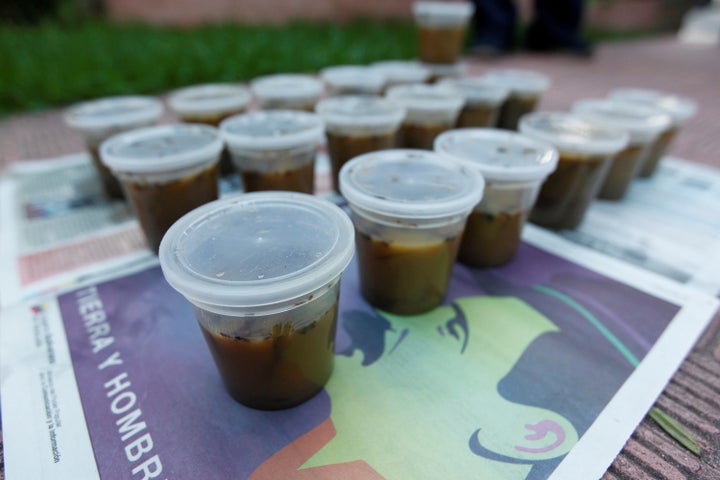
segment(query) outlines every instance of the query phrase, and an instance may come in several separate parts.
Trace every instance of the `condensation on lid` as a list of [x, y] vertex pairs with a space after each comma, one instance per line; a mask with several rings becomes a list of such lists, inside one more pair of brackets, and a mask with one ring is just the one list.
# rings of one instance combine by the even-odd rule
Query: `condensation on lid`
[[558, 152], [551, 144], [534, 139], [522, 134], [505, 130], [488, 128], [466, 128], [447, 131], [439, 135], [435, 141], [435, 151], [467, 162], [479, 171], [489, 181], [529, 181], [542, 179], [555, 170], [558, 160]]
[[257, 78], [251, 82], [251, 90], [257, 97], [265, 99], [285, 99], [312, 98], [319, 97], [323, 90], [323, 85], [322, 81], [312, 75], [302, 74], [275, 74]]
[[397, 85], [388, 89], [386, 96], [391, 99], [398, 101], [410, 110], [419, 111], [458, 110], [464, 106], [465, 99], [460, 92], [447, 86], [439, 85], [415, 84], [411, 85]]
[[163, 273], [170, 284], [192, 302], [212, 311], [243, 310], [250, 308], [283, 310], [290, 308], [297, 303], [297, 299], [320, 288], [340, 275], [351, 259], [354, 251], [352, 222], [340, 208], [328, 201], [305, 194], [286, 192], [256, 192], [227, 198], [209, 203], [185, 215], [172, 226], [162, 240], [159, 255]]
[[477, 171], [461, 163], [431, 151], [406, 149], [392, 149], [364, 154], [354, 158], [344, 165], [340, 173], [340, 190], [350, 205], [385, 216], [403, 219], [435, 219], [455, 216], [469, 211], [481, 200], [484, 183], [482, 177]]
[[430, 70], [419, 62], [415, 61], [395, 60], [378, 61], [371, 64], [371, 68], [378, 70], [384, 75], [388, 84], [405, 83], [420, 83], [426, 81], [431, 75]]
[[108, 97], [81, 103], [71, 107], [67, 110], [64, 117], [67, 124], [77, 129], [90, 131], [129, 127], [136, 124], [140, 125], [150, 123], [159, 119], [163, 112], [163, 106], [161, 100], [148, 96], [120, 96], [116, 97]]
[[215, 83], [217, 84], [205, 84], [186, 87], [175, 91], [168, 98], [168, 103], [171, 108], [181, 114], [211, 114], [215, 112], [223, 112], [241, 110], [247, 107], [251, 99], [251, 94], [248, 88], [239, 84]]
[[178, 170], [207, 163], [218, 158], [223, 146], [223, 142], [217, 129], [211, 126], [195, 124], [174, 124], [141, 128], [112, 136], [101, 144], [100, 151], [102, 161], [111, 169], [115, 171], [134, 173], [152, 173]]
[[584, 99], [573, 102], [572, 111], [594, 122], [611, 127], [622, 129], [628, 132], [630, 144], [645, 143], [651, 141], [660, 133], [670, 127], [672, 120], [671, 116], [658, 108], [647, 105], [632, 104], [628, 102], [608, 99]]
[[509, 89], [511, 93], [524, 94], [539, 94], [548, 89], [551, 83], [549, 77], [534, 71], [517, 69], [499, 69], [488, 71], [482, 78], [492, 83]]
[[576, 114], [568, 112], [535, 112], [523, 116], [520, 121], [519, 130], [522, 133], [549, 143], [555, 146], [560, 152], [575, 153], [591, 155], [612, 155], [626, 147], [629, 139], [628, 133], [622, 130], [599, 125], [586, 120]]
[[387, 98], [371, 95], [342, 95], [321, 100], [316, 106], [316, 111], [328, 125], [361, 126], [370, 126], [399, 125], [405, 115], [405, 108], [399, 103]]
[[220, 127], [221, 134], [230, 148], [271, 149], [280, 149], [296, 147], [321, 142], [324, 132], [324, 125], [320, 116], [314, 113], [301, 111], [287, 110], [267, 110], [235, 115], [221, 122]]
[[474, 12], [475, 8], [473, 3], [462, 1], [445, 2], [435, 1], [415, 1], [412, 6], [413, 15], [418, 22], [422, 24], [426, 22], [434, 24], [444, 25], [447, 24], [452, 25], [467, 22]]
[[621, 100], [632, 102], [645, 103], [657, 106], [673, 117], [674, 124], [682, 124], [697, 113], [698, 106], [696, 102], [690, 99], [669, 93], [649, 89], [629, 88], [619, 88], [611, 91], [608, 96], [610, 99]]
[[486, 103], [492, 105], [498, 105], [506, 99], [509, 93], [509, 89], [500, 85], [491, 83], [486, 81], [480, 77], [468, 77], [457, 79], [444, 79], [437, 83], [457, 89], [465, 98], [467, 103]]

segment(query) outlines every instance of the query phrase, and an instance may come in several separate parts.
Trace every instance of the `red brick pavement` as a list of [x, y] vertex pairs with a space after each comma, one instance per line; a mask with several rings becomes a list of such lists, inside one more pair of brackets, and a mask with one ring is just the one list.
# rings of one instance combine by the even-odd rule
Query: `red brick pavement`
[[[520, 54], [493, 60], [467, 59], [469, 74], [481, 73], [492, 68], [523, 68], [544, 72], [552, 78], [553, 84], [542, 100], [540, 108], [544, 110], [567, 110], [575, 99], [604, 96], [611, 88], [624, 86], [654, 88], [694, 98], [701, 106], [698, 115], [690, 120], [672, 147], [670, 153], [685, 159], [720, 167], [720, 100], [720, 49], [712, 46], [694, 46], [677, 43], [673, 36], [647, 40], [600, 45], [592, 60], [582, 60], [561, 56]], [[606, 474], [603, 480], [643, 479], [666, 480], [685, 478], [696, 479], [720, 479], [720, 317], [716, 317], [693, 351], [681, 367], [658, 400], [657, 405], [682, 422], [700, 441], [703, 453], [698, 457], [679, 446], [649, 418], [642, 422]], [[13, 116], [0, 120], [0, 168], [10, 163], [29, 159], [48, 158], [83, 150], [81, 138], [62, 124], [61, 109]]]

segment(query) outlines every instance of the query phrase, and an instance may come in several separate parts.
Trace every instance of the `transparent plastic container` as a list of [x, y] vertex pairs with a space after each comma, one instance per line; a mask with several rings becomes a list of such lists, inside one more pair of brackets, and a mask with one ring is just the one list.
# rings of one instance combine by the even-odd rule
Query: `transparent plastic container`
[[428, 82], [431, 76], [431, 71], [425, 66], [418, 61], [398, 60], [385, 60], [376, 62], [371, 64], [371, 68], [381, 73], [385, 78], [385, 92], [392, 86], [399, 85], [423, 83]]
[[567, 112], [534, 112], [523, 117], [519, 126], [520, 133], [551, 144], [558, 150], [559, 156], [558, 166], [542, 185], [529, 219], [533, 223], [552, 229], [574, 229], [581, 224], [587, 210], [597, 194], [606, 177], [613, 156], [625, 148], [628, 142], [628, 134], [621, 130], [601, 126], [590, 122], [575, 114]]
[[340, 65], [327, 67], [321, 70], [320, 74], [321, 78], [325, 83], [327, 93], [331, 96], [340, 95], [363, 94], [381, 94], [384, 88], [386, 80], [385, 75], [378, 70], [368, 66], [360, 65]]
[[628, 133], [629, 139], [627, 146], [613, 157], [609, 171], [599, 193], [599, 198], [611, 200], [618, 200], [623, 198], [632, 181], [637, 175], [646, 159], [651, 147], [658, 138], [661, 133], [671, 126], [671, 117], [655, 107], [632, 104], [622, 101], [603, 99], [584, 99], [574, 102], [572, 111], [593, 122], [606, 127], [622, 129]]
[[360, 276], [361, 294], [375, 308], [402, 315], [419, 314], [433, 309], [443, 302], [467, 218], [482, 196], [484, 180], [476, 170], [437, 153], [421, 150], [396, 149], [369, 153], [354, 158], [344, 165], [340, 174], [340, 191], [349, 204], [356, 233], [356, 244]]
[[517, 130], [520, 119], [523, 115], [535, 111], [544, 93], [550, 86], [550, 79], [544, 75], [534, 71], [515, 69], [498, 69], [487, 72], [483, 77], [486, 81], [498, 86], [509, 89], [509, 94], [502, 105], [497, 125], [500, 129]]
[[227, 391], [239, 403], [253, 408], [271, 410], [291, 407], [306, 401], [321, 390], [332, 374], [340, 280], [354, 253], [352, 222], [341, 209], [330, 202], [305, 194], [286, 192], [257, 192], [225, 198], [193, 210], [175, 223], [163, 238], [159, 256], [162, 270], [167, 282], [190, 302]]
[[323, 82], [314, 76], [305, 74], [274, 74], [256, 78], [251, 82], [250, 87], [261, 109], [283, 109], [302, 110], [312, 112], [324, 89]]
[[467, 2], [415, 1], [412, 7], [413, 14], [418, 36], [418, 57], [422, 62], [441, 64], [451, 64], [456, 62], [462, 53], [468, 25], [474, 11], [474, 3]]
[[102, 161], [122, 182], [127, 198], [135, 213], [151, 249], [157, 252], [163, 235], [175, 221], [189, 211], [218, 198], [218, 164], [223, 142], [216, 127], [197, 124], [176, 124], [141, 128], [116, 135], [101, 143], [100, 152]]
[[320, 117], [315, 113], [291, 110], [269, 110], [246, 113], [228, 118], [221, 123], [220, 130], [230, 152], [233, 163], [242, 180], [244, 191], [249, 192], [267, 190], [285, 190], [306, 193], [314, 193], [314, 167], [318, 148], [322, 141], [324, 133], [324, 125]]
[[122, 132], [155, 124], [163, 114], [163, 103], [157, 98], [146, 96], [119, 96], [102, 98], [85, 102], [72, 106], [65, 112], [64, 119], [66, 124], [72, 128], [82, 133], [88, 150], [102, 182], [105, 193], [111, 198], [124, 199], [122, 187], [119, 181], [103, 163], [100, 158], [99, 151], [100, 144], [109, 137]]
[[509, 89], [486, 81], [479, 77], [465, 77], [458, 79], [447, 79], [439, 81], [439, 85], [447, 86], [457, 89], [465, 99], [465, 104], [459, 115], [455, 126], [459, 128], [472, 127], [495, 127], [497, 123], [501, 106], [509, 95]]
[[316, 107], [317, 113], [322, 117], [325, 124], [328, 154], [330, 158], [334, 190], [339, 190], [339, 172], [343, 165], [353, 157], [370, 152], [395, 148], [399, 129], [405, 115], [405, 108], [398, 103], [383, 97], [373, 96], [344, 95], [321, 100]]
[[458, 260], [468, 265], [478, 267], [492, 267], [502, 265], [512, 260], [520, 243], [522, 230], [536, 199], [539, 190], [546, 177], [554, 171], [558, 162], [558, 152], [551, 144], [530, 138], [525, 135], [500, 129], [480, 128], [464, 128], [445, 132], [435, 140], [435, 152], [466, 162], [483, 176], [485, 184], [482, 200], [469, 216], [460, 248]]
[[465, 103], [465, 99], [459, 91], [450, 87], [439, 85], [413, 84], [415, 85], [398, 85], [388, 89], [386, 96], [402, 105], [406, 110], [406, 115], [402, 125], [398, 144], [403, 148], [432, 150], [435, 138], [441, 133], [454, 127], [458, 117]]

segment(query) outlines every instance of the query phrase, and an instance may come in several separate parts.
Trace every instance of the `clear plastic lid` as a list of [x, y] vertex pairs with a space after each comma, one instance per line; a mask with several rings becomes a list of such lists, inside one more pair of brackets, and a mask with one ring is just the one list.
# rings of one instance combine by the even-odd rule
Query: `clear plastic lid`
[[117, 97], [110, 97], [84, 102], [71, 107], [66, 112], [64, 118], [68, 125], [79, 130], [88, 131], [98, 131], [110, 129], [125, 129], [137, 125], [144, 125], [158, 120], [163, 112], [163, 104], [159, 99], [147, 96], [119, 96]]
[[549, 88], [551, 81], [548, 77], [540, 73], [528, 70], [514, 69], [499, 69], [488, 71], [482, 78], [491, 83], [509, 89], [511, 94], [526, 95], [536, 95], [540, 94]]
[[180, 115], [205, 114], [211, 114], [244, 110], [251, 101], [251, 95], [248, 88], [239, 84], [216, 83], [191, 86], [174, 91], [168, 98], [168, 103], [171, 108]]
[[630, 137], [628, 142], [632, 145], [647, 143], [651, 141], [671, 126], [672, 120], [670, 116], [656, 107], [636, 104], [618, 100], [600, 99], [583, 99], [573, 103], [572, 111], [585, 118], [598, 124], [627, 131]]
[[608, 98], [616, 100], [634, 102], [653, 105], [660, 108], [672, 116], [674, 125], [681, 125], [697, 113], [698, 106], [696, 102], [690, 99], [672, 94], [650, 89], [628, 88], [618, 88], [610, 91]]
[[380, 71], [369, 66], [357, 65], [339, 65], [325, 68], [320, 73], [321, 78], [327, 83], [329, 87], [337, 89], [354, 89], [368, 92], [379, 93], [384, 87], [386, 80], [385, 75]]
[[391, 129], [399, 126], [405, 116], [405, 108], [399, 103], [383, 97], [368, 95], [344, 95], [342, 96], [332, 97], [321, 100], [316, 106], [316, 111], [323, 119], [327, 126], [331, 128], [346, 127], [367, 127]]
[[239, 114], [223, 120], [220, 125], [220, 130], [223, 138], [231, 149], [240, 149], [263, 150], [284, 149], [321, 143], [324, 133], [324, 123], [319, 115], [309, 112], [289, 110], [268, 110]]
[[112, 136], [101, 144], [100, 153], [102, 161], [113, 171], [128, 173], [156, 173], [177, 171], [219, 160], [219, 155], [223, 147], [223, 142], [217, 129], [211, 126], [195, 124], [174, 124], [148, 127], [133, 130]]
[[283, 100], [288, 99], [293, 100], [318, 98], [323, 93], [323, 85], [322, 81], [312, 75], [302, 74], [274, 74], [257, 78], [252, 81], [250, 87], [252, 91], [261, 101], [266, 100]]
[[460, 92], [452, 88], [441, 85], [414, 84], [412, 85], [397, 85], [388, 89], [385, 96], [402, 104], [408, 111], [408, 115], [412, 114], [443, 111], [458, 112], [464, 105], [465, 99]]
[[370, 67], [382, 73], [386, 80], [386, 86], [401, 84], [406, 84], [421, 83], [426, 81], [430, 78], [431, 74], [430, 70], [419, 62], [415, 61], [397, 60], [387, 60], [373, 63]]
[[354, 253], [354, 229], [351, 221], [340, 208], [328, 201], [307, 194], [269, 191], [244, 194], [226, 198], [203, 205], [182, 217], [166, 233], [158, 250], [162, 271], [168, 283], [194, 304], [208, 311], [230, 315], [255, 315], [285, 311], [308, 300], [309, 296], [337, 278], [346, 268]]
[[343, 166], [340, 172], [340, 191], [352, 208], [390, 224], [403, 223], [419, 226], [441, 223], [453, 218], [467, 215], [482, 198], [484, 183], [482, 176], [473, 168], [431, 151], [407, 149], [392, 149], [363, 154], [352, 159]]
[[509, 94], [509, 88], [489, 82], [480, 77], [465, 77], [458, 79], [444, 79], [438, 82], [438, 84], [457, 89], [465, 98], [467, 104], [485, 104], [495, 106], [499, 105], [506, 99]]
[[443, 64], [422, 62], [422, 65], [430, 71], [431, 77], [442, 79], [447, 78], [455, 79], [463, 76], [467, 70], [467, 63], [460, 61], [450, 64]]
[[437, 152], [468, 163], [479, 171], [487, 181], [529, 181], [542, 180], [557, 168], [558, 152], [551, 144], [534, 139], [522, 134], [501, 129], [483, 128], [466, 128], [447, 131], [436, 137], [434, 147]]
[[622, 130], [590, 122], [575, 114], [567, 112], [535, 112], [522, 116], [519, 125], [519, 131], [529, 136], [552, 144], [562, 153], [576, 153], [584, 155], [595, 155], [602, 156], [613, 155], [627, 146], [629, 138], [628, 133]]
[[474, 12], [475, 8], [473, 3], [462, 1], [445, 2], [437, 1], [417, 1], [413, 3], [412, 9], [415, 20], [421, 25], [442, 26], [449, 26], [467, 23]]

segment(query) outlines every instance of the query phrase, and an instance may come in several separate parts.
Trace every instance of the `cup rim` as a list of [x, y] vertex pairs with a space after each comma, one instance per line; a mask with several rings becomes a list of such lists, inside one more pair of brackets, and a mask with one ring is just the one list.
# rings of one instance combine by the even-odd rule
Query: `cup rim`
[[[90, 132], [99, 131], [115, 128], [126, 128], [136, 125], [146, 124], [158, 120], [163, 112], [163, 103], [155, 97], [139, 95], [128, 95], [124, 96], [106, 97], [82, 102], [69, 107], [64, 114], [64, 119], [67, 125], [78, 130]], [[99, 116], [105, 111], [105, 115]]]
[[520, 94], [535, 95], [540, 94], [550, 87], [551, 81], [549, 77], [536, 71], [520, 69], [494, 69], [485, 73], [482, 77], [485, 81], [510, 89], [510, 95], [515, 94]]
[[[281, 150], [301, 146], [321, 143], [324, 132], [324, 123], [321, 117], [315, 113], [296, 110], [260, 110], [251, 112], [234, 115], [222, 121], [219, 128], [222, 137], [230, 149], [235, 150], [249, 149], [262, 150]], [[259, 132], [248, 131], [244, 133], [232, 130], [240, 125], [250, 129], [254, 126], [272, 125], [272, 122], [287, 122], [299, 128], [295, 130], [284, 131], [275, 129], [267, 135]]]
[[475, 11], [475, 7], [473, 3], [464, 1], [454, 2], [430, 1], [415, 1], [412, 6], [413, 16], [418, 23], [423, 24], [426, 22], [430, 24], [450, 25], [463, 24], [468, 21]]
[[[390, 129], [399, 126], [406, 114], [405, 107], [398, 102], [388, 98], [374, 95], [340, 95], [323, 99], [316, 105], [315, 110], [322, 118], [327, 127], [386, 127]], [[375, 109], [362, 108], [363, 104]]]
[[258, 77], [252, 80], [250, 84], [250, 88], [254, 95], [260, 100], [293, 99], [317, 98], [323, 93], [323, 84], [321, 80], [312, 75], [296, 73], [279, 73]]
[[184, 87], [174, 91], [168, 97], [167, 101], [170, 108], [180, 115], [195, 114], [210, 114], [245, 109], [251, 101], [251, 94], [248, 88], [241, 84], [223, 83], [207, 83]]
[[608, 98], [616, 100], [636, 102], [642, 104], [649, 104], [660, 108], [665, 111], [673, 117], [673, 124], [679, 125], [685, 122], [697, 113], [698, 107], [697, 102], [688, 98], [673, 94], [651, 89], [623, 87], [614, 89], [609, 92]]
[[628, 132], [630, 145], [646, 144], [652, 141], [663, 131], [669, 128], [672, 123], [672, 117], [660, 109], [649, 105], [641, 105], [617, 100], [589, 98], [575, 101], [570, 109], [575, 113], [586, 118], [590, 121], [607, 126], [623, 129]]
[[447, 86], [422, 84], [405, 84], [403, 85], [396, 85], [389, 88], [386, 93], [386, 97], [392, 99], [405, 106], [409, 112], [427, 112], [450, 111], [459, 111], [464, 105], [466, 101], [465, 97], [458, 91]]
[[[162, 271], [169, 284], [196, 306], [213, 312], [231, 315], [256, 315], [285, 311], [311, 300], [305, 296], [332, 282], [342, 274], [354, 255], [354, 227], [347, 214], [336, 205], [327, 200], [303, 193], [279, 191], [265, 191], [248, 193], [227, 197], [208, 203], [189, 212], [174, 223], [163, 237], [159, 250], [159, 258]], [[269, 277], [249, 280], [226, 280], [219, 272], [199, 271], [182, 251], [185, 244], [192, 240], [193, 234], [205, 234], [227, 226], [222, 217], [234, 212], [251, 213], [262, 212], [263, 208], [286, 208], [294, 211], [288, 218], [300, 221], [310, 219], [309, 225], [317, 225], [319, 221], [326, 221], [325, 225], [333, 234], [326, 251], [317, 252], [312, 260], [297, 269]], [[254, 254], [263, 254], [263, 261], [267, 261], [267, 252], [259, 248]], [[258, 235], [269, 233], [260, 231]], [[239, 252], [229, 252], [233, 256]]]
[[[103, 163], [113, 171], [122, 173], [145, 174], [163, 173], [175, 171], [219, 161], [219, 156], [223, 147], [223, 142], [217, 128], [208, 125], [188, 123], [178, 123], [153, 126], [136, 129], [114, 135], [102, 142], [100, 146], [100, 156]], [[172, 138], [186, 138], [193, 135], [209, 137], [210, 141], [202, 145], [190, 148], [184, 151], [163, 151], [155, 147], [155, 155], [148, 155], [142, 157], [118, 154], [116, 149], [139, 142], [147, 142], [153, 139], [166, 141]]]

